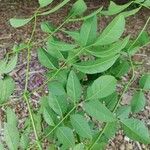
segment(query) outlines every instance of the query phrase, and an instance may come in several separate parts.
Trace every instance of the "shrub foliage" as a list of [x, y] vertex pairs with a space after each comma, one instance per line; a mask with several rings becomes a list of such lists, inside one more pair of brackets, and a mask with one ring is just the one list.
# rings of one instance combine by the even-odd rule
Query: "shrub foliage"
[[[37, 18], [43, 16], [51, 14], [57, 11], [71, 0], [65, 0], [60, 3], [50, 10], [44, 11], [43, 7], [46, 7], [54, 1], [52, 0], [39, 0], [39, 7], [35, 13], [30, 18], [20, 19], [14, 18], [10, 19], [10, 24], [15, 28], [21, 27], [29, 23], [33, 23], [33, 28], [31, 38], [27, 41], [14, 46], [11, 53], [8, 54], [7, 57], [0, 61], [0, 73], [2, 78], [0, 80], [0, 105], [6, 108], [6, 116], [7, 120], [4, 124], [4, 141], [0, 145], [0, 149], [4, 149], [5, 144], [10, 150], [25, 149], [44, 149], [45, 139], [49, 144], [47, 148], [52, 150], [59, 148], [62, 150], [82, 150], [86, 149], [91, 150], [97, 150], [104, 149], [108, 143], [109, 139], [113, 138], [118, 130], [122, 129], [126, 135], [132, 140], [146, 144], [150, 144], [150, 138], [148, 129], [142, 121], [137, 119], [134, 114], [143, 110], [146, 102], [146, 99], [144, 95], [146, 91], [150, 90], [150, 74], [146, 73], [142, 76], [139, 82], [139, 87], [136, 89], [130, 104], [123, 106], [120, 103], [123, 97], [135, 79], [135, 64], [131, 57], [141, 48], [150, 43], [150, 38], [146, 30], [150, 17], [146, 22], [143, 28], [139, 34], [135, 39], [131, 39], [130, 35], [126, 36], [122, 36], [125, 30], [126, 18], [138, 12], [143, 7], [150, 8], [150, 0], [135, 0], [123, 5], [118, 5], [111, 1], [108, 9], [100, 8], [87, 15], [83, 15], [87, 9], [86, 3], [82, 0], [77, 0], [73, 5], [66, 18], [61, 25], [57, 27], [46, 21], [41, 23], [41, 30], [47, 34], [47, 37], [39, 42], [33, 40], [37, 24]], [[18, 61], [18, 55], [24, 50], [28, 51], [25, 85], [22, 97], [27, 104], [29, 115], [27, 118], [23, 129], [18, 129], [18, 120], [13, 110], [6, 106], [10, 97], [13, 93], [15, 88], [15, 83], [10, 74], [14, 69]], [[30, 66], [31, 52], [32, 48], [37, 47], [40, 42], [43, 46], [37, 50], [39, 62], [47, 69], [46, 79], [43, 85], [32, 91], [28, 91], [29, 74]], [[48, 90], [48, 94], [43, 94], [40, 100], [40, 106], [38, 110], [33, 111], [30, 101], [33, 93], [41, 91], [47, 84]], [[113, 16], [111, 21], [102, 32], [98, 32], [98, 22], [102, 16]], [[69, 22], [76, 22], [79, 21], [83, 23], [78, 31], [68, 31], [62, 27]], [[57, 38], [56, 32], [62, 32], [71, 38], [72, 42], [65, 42]], [[128, 73], [130, 71], [131, 77], [127, 83], [122, 82], [121, 77]], [[123, 90], [118, 92], [117, 87], [118, 83], [123, 85]], [[30, 140], [32, 133], [35, 138]], [[135, 3], [137, 7], [132, 7]]]

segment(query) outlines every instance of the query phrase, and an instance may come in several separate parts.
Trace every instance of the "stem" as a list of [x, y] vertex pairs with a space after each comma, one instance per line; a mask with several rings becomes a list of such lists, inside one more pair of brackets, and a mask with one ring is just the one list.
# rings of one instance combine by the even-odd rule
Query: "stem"
[[39, 141], [38, 134], [37, 133], [35, 124], [32, 112], [29, 101], [27, 94], [28, 93], [24, 93], [24, 98], [27, 104], [27, 109], [28, 107], [29, 114], [31, 121], [34, 133], [36, 140], [38, 146], [40, 150], [42, 150], [42, 149], [41, 145]]
[[24, 97], [26, 104], [27, 102], [27, 106], [29, 113], [29, 114], [31, 121], [34, 133], [37, 143], [38, 146], [40, 150], [42, 150], [41, 143], [40, 145], [38, 135], [37, 133], [35, 124], [32, 112], [30, 105], [28, 96], [27, 95], [28, 90], [26, 89], [28, 89], [29, 77], [30, 64], [31, 56], [31, 49], [30, 45], [34, 35], [36, 29], [37, 21], [36, 19], [37, 15], [37, 11], [34, 16], [35, 19], [34, 24], [34, 25], [31, 36], [27, 44], [28, 45], [27, 54], [28, 52], [27, 57], [27, 62], [26, 75], [25, 84], [24, 93], [23, 97]]

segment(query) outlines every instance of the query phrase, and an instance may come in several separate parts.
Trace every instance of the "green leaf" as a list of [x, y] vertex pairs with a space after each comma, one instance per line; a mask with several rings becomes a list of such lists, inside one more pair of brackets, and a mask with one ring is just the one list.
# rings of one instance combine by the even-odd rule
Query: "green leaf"
[[5, 78], [0, 80], [0, 104], [1, 104], [7, 101], [13, 92], [15, 87], [15, 83], [13, 79], [11, 77], [7, 76]]
[[12, 56], [9, 60], [1, 60], [0, 63], [1, 68], [0, 69], [0, 74], [7, 74], [11, 72], [16, 66], [17, 65], [18, 55], [16, 55]]
[[94, 47], [89, 48], [91, 49], [87, 49], [87, 53], [88, 52], [93, 55], [97, 57], [101, 57], [100, 58], [113, 56], [119, 53], [120, 53], [121, 50], [125, 48], [125, 47], [129, 41], [129, 36], [128, 36], [122, 40], [119, 41], [111, 45], [104, 47], [100, 46]]
[[110, 72], [111, 73], [116, 77], [119, 78], [126, 74], [126, 72], [127, 74], [130, 68], [130, 65], [128, 61], [126, 60], [120, 60], [118, 61], [114, 64], [115, 65], [111, 67]]
[[109, 141], [108, 140], [104, 135], [104, 133], [98, 141], [97, 139], [100, 134], [101, 133], [97, 133], [96, 135], [95, 133], [95, 139], [93, 139], [93, 140], [90, 144], [92, 145], [90, 146], [89, 146], [91, 150], [105, 150], [107, 146]]
[[57, 123], [58, 120], [57, 115], [49, 105], [49, 97], [47, 96], [45, 96], [40, 99], [41, 105], [39, 106], [41, 106], [39, 111], [41, 115], [42, 113], [43, 117], [43, 118], [46, 123], [51, 126], [52, 126], [56, 125], [54, 124]]
[[62, 83], [58, 81], [57, 81], [53, 80], [55, 81], [50, 81], [48, 84], [48, 88], [49, 92], [53, 94], [54, 95], [66, 95], [66, 93]]
[[107, 11], [102, 11], [101, 14], [106, 15], [108, 16], [117, 14], [121, 12], [127, 8], [128, 7], [130, 7], [128, 6], [132, 3], [131, 2], [123, 5], [118, 5], [116, 4], [112, 1], [110, 1], [110, 4]]
[[130, 16], [134, 15], [142, 8], [140, 7], [129, 11], [122, 12], [121, 15], [122, 15], [126, 18]]
[[67, 34], [74, 40], [78, 43], [80, 43], [79, 38], [80, 40], [80, 35], [79, 31], [62, 31]]
[[10, 19], [10, 23], [12, 27], [17, 28], [25, 25], [32, 20], [33, 17], [25, 19], [20, 19], [14, 18]]
[[19, 144], [19, 132], [17, 128], [18, 127], [12, 126], [9, 124], [5, 123], [4, 126], [4, 138], [7, 145], [9, 149], [10, 150], [18, 150]]
[[74, 137], [73, 132], [70, 128], [66, 127], [59, 127], [56, 132], [57, 137], [59, 142], [62, 143], [65, 148], [66, 149], [73, 148], [75, 144], [75, 140]]
[[97, 35], [97, 17], [95, 16], [93, 17], [88, 19], [84, 21], [83, 25], [82, 26], [80, 32], [80, 40], [79, 40], [82, 46], [84, 46], [88, 45], [93, 44], [96, 39]]
[[115, 117], [114, 116], [102, 103], [97, 100], [94, 100], [90, 101], [84, 104], [84, 108], [87, 113], [91, 116], [97, 120], [101, 122], [101, 121], [106, 122], [111, 122], [115, 121]]
[[123, 125], [123, 129], [125, 133], [130, 139], [141, 142], [141, 143], [148, 144], [150, 143], [150, 139], [149, 132], [145, 125], [142, 121], [135, 119], [125, 119], [121, 120], [121, 121]]
[[30, 139], [29, 138], [25, 133], [23, 133], [20, 140], [20, 147], [24, 150], [28, 148], [29, 146]]
[[53, 8], [40, 14], [40, 16], [42, 16], [45, 15], [43, 16], [48, 15], [55, 12], [60, 9], [70, 1], [71, 0], [63, 0], [62, 2], [57, 5]]
[[84, 73], [91, 74], [99, 73], [103, 72], [107, 70], [114, 64], [117, 59], [118, 59], [119, 55], [115, 55], [117, 56], [104, 58], [88, 61], [74, 64], [72, 65], [78, 70]]
[[74, 114], [76, 115], [72, 115], [71, 118], [71, 123], [75, 130], [80, 136], [84, 138], [88, 138], [91, 139], [92, 137], [92, 133], [89, 125], [83, 116], [78, 114]]
[[133, 97], [131, 101], [131, 109], [133, 113], [136, 113], [144, 109], [145, 103], [146, 105], [146, 100], [143, 92], [141, 91], [136, 92], [133, 96]]
[[48, 33], [52, 33], [55, 29], [53, 25], [49, 22], [42, 22], [41, 25], [41, 30], [44, 32]]
[[53, 110], [55, 112], [62, 117], [63, 115], [67, 110], [68, 104], [67, 106], [66, 96], [62, 95], [60, 96], [56, 96], [52, 94], [49, 94], [49, 100], [48, 98], [49, 102], [48, 100], [49, 104], [49, 105]]
[[[138, 39], [137, 44], [141, 46], [143, 46], [147, 44], [149, 41], [150, 43], [150, 37], [147, 31], [143, 31], [139, 38]], [[135, 45], [136, 45], [136, 44], [135, 43]]]
[[66, 84], [68, 76], [68, 72], [70, 72], [66, 69], [62, 69], [64, 70], [60, 70], [59, 72], [56, 70], [57, 71], [53, 70], [51, 71], [47, 74], [46, 75], [49, 80], [50, 78], [62, 83], [64, 87]]
[[5, 70], [5, 74], [9, 73], [10, 72], [16, 67], [18, 59], [18, 55], [14, 55], [7, 63]]
[[90, 88], [88, 88], [87, 93], [87, 98], [85, 99], [89, 100], [93, 100], [103, 98], [108, 96], [113, 93], [114, 93], [115, 89], [116, 91], [116, 86], [117, 82], [115, 78], [113, 76], [107, 75], [105, 75], [100, 77], [94, 81]]
[[108, 123], [105, 129], [104, 134], [104, 135], [107, 139], [108, 140], [114, 137], [116, 132], [117, 132], [118, 128], [118, 126], [117, 122], [111, 122], [109, 123]]
[[[35, 123], [35, 127], [37, 132], [37, 134], [42, 134], [42, 127], [41, 123], [42, 121], [41, 114], [38, 112], [33, 114], [33, 118]], [[31, 125], [32, 125], [32, 124], [31, 123]]]
[[125, 25], [125, 20], [123, 16], [122, 15], [118, 15], [118, 16], [114, 18], [112, 22], [108, 25], [100, 35], [96, 41], [94, 45], [105, 45], [110, 44], [116, 41], [120, 38], [124, 31]]
[[124, 105], [126, 106], [121, 106], [117, 109], [116, 113], [117, 117], [121, 119], [128, 118], [130, 113], [131, 113], [131, 106]]
[[54, 58], [43, 49], [42, 48], [38, 50], [38, 58], [41, 64], [46, 67], [50, 69], [56, 69], [56, 68], [58, 65], [58, 63], [56, 59]]
[[74, 145], [76, 146], [72, 149], [75, 150], [84, 150], [84, 144], [82, 143], [80, 144]]
[[73, 5], [71, 10], [70, 13], [71, 16], [75, 16], [83, 14], [87, 9], [87, 7], [84, 1], [85, 0], [77, 0]]
[[137, 1], [137, 3], [141, 3], [145, 1], [146, 0], [135, 0], [135, 4]]
[[49, 110], [46, 108], [44, 108], [43, 111], [43, 117], [47, 124], [51, 126], [55, 126], [55, 124], [51, 115], [51, 110], [49, 108]]
[[150, 7], [150, 0], [146, 0], [144, 3], [144, 5], [145, 5], [149, 7]]
[[108, 96], [101, 99], [100, 100], [100, 101], [105, 103], [106, 107], [111, 111], [113, 111], [118, 101], [118, 94], [115, 92], [110, 95], [108, 95]]
[[103, 6], [101, 7], [89, 14], [83, 17], [77, 18], [75, 18], [69, 19], [69, 22], [74, 22], [79, 21], [86, 20], [94, 16], [96, 16], [100, 15], [101, 12], [103, 8]]
[[44, 7], [48, 5], [54, 1], [52, 0], [38, 0], [38, 1], [40, 5], [40, 7]]
[[82, 88], [79, 80], [77, 76], [74, 71], [71, 71], [68, 77], [67, 86], [66, 85], [67, 93], [67, 94], [72, 102], [74, 103], [79, 101], [81, 96], [82, 90]]
[[77, 45], [69, 44], [64, 42], [53, 40], [49, 40], [49, 44], [55, 49], [56, 49], [60, 51], [68, 51], [73, 50], [76, 46]]
[[17, 119], [16, 115], [13, 110], [8, 107], [7, 110], [6, 115], [7, 113], [7, 124], [9, 124], [11, 126], [17, 126], [18, 119]]
[[150, 74], [144, 74], [141, 78], [139, 82], [140, 87], [145, 90], [150, 90]]
[[51, 44], [51, 41], [54, 39], [49, 39], [46, 44], [47, 44], [47, 52], [53, 57], [60, 60], [65, 60], [63, 53], [61, 52], [57, 46]]

